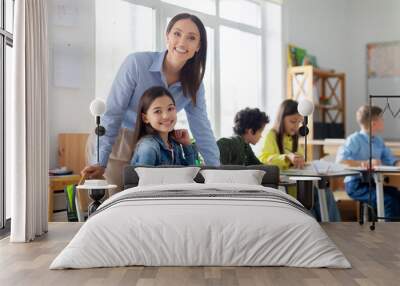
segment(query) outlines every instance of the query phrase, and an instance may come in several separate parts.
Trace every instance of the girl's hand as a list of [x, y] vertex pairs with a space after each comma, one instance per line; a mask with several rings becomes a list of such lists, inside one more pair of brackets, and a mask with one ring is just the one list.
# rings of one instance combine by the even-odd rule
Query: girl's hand
[[303, 156], [297, 154], [291, 153], [287, 155], [291, 163], [293, 164], [294, 168], [304, 169], [305, 161]]
[[176, 142], [185, 146], [191, 144], [191, 139], [190, 141], [189, 133], [187, 129], [176, 129], [178, 130], [174, 130], [174, 131], [173, 135], [172, 135]]

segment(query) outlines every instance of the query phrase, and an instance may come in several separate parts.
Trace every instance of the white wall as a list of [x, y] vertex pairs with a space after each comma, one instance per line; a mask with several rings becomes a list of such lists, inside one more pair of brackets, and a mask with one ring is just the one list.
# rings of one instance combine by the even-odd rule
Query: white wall
[[[49, 116], [50, 150], [50, 168], [57, 167], [57, 134], [69, 132], [78, 133], [88, 133], [94, 128], [95, 122], [89, 112], [89, 106], [90, 102], [95, 96], [95, 25], [94, 0], [70, 0], [66, 11], [62, 9], [64, 8], [57, 5], [62, 2], [56, 1], [48, 0], [49, 26], [49, 43], [50, 55], [49, 68], [50, 72], [49, 77]], [[80, 60], [76, 65], [76, 71], [80, 79], [78, 88], [64, 87], [60, 85], [55, 86], [54, 81], [54, 63], [62, 57], [62, 53], [54, 53], [55, 50], [61, 51], [66, 50], [65, 47], [70, 47], [74, 52], [78, 54]], [[66, 17], [63, 22], [62, 17]]]
[[[323, 69], [333, 69], [337, 71], [346, 73], [346, 98], [348, 103], [348, 85], [351, 80], [351, 76], [349, 75], [348, 60], [349, 53], [348, 46], [351, 45], [350, 40], [350, 34], [348, 31], [348, 24], [351, 13], [348, 7], [349, 0], [287, 0], [284, 4], [284, 9], [285, 13], [284, 18], [286, 49], [289, 43], [305, 48], [307, 52], [317, 57], [318, 65]], [[346, 131], [349, 131], [347, 124], [346, 125]]]
[[305, 48], [312, 54], [317, 56], [319, 65], [323, 68], [332, 68], [340, 72], [346, 72], [346, 133], [349, 134], [358, 129], [357, 124], [353, 118], [358, 107], [367, 102], [366, 43], [400, 40], [400, 1], [393, 0], [286, 0], [284, 3], [285, 19], [284, 23], [285, 29], [285, 43], [292, 43]]
[[[367, 69], [366, 46], [367, 43], [379, 42], [400, 41], [400, 1], [396, 0], [351, 0], [351, 7], [354, 16], [349, 21], [349, 27], [351, 30], [352, 39], [349, 60], [350, 64], [349, 71], [352, 81], [348, 83], [348, 94], [351, 98], [351, 102], [347, 101], [349, 105], [348, 111], [349, 119], [354, 115], [356, 109], [361, 105], [367, 102]], [[386, 133], [385, 131], [386, 138], [400, 138], [398, 119], [387, 118], [385, 125]], [[397, 85], [397, 91], [376, 90], [377, 93], [384, 94], [388, 92], [400, 94], [400, 90]], [[384, 102], [380, 100], [374, 102], [382, 107]], [[400, 105], [399, 100], [391, 102], [398, 107]], [[350, 127], [356, 128], [356, 124], [353, 120]], [[393, 136], [393, 132], [398, 134]]]

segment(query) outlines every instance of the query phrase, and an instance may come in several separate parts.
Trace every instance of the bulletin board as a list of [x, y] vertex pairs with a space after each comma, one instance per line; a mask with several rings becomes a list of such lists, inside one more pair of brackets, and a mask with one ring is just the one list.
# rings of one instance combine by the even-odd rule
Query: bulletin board
[[[367, 88], [368, 94], [379, 95], [400, 95], [400, 41], [392, 41], [394, 42], [371, 43], [367, 44]], [[385, 122], [385, 130], [383, 137], [388, 140], [400, 141], [400, 99], [378, 99], [374, 99], [373, 104], [378, 106], [385, 110], [384, 116]]]

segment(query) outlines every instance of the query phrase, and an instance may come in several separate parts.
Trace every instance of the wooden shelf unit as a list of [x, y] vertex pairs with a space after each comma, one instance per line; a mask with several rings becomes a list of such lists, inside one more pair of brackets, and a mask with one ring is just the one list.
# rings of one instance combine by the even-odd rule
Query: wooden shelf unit
[[[345, 74], [332, 71], [322, 70], [309, 65], [307, 66], [301, 66], [289, 67], [287, 71], [287, 97], [295, 100], [299, 100], [302, 98], [306, 98], [314, 102], [315, 108], [313, 115], [309, 119], [309, 129], [310, 131], [308, 139], [314, 139], [314, 122], [329, 123], [342, 123], [345, 129], [346, 108], [345, 107]], [[312, 154], [312, 150], [308, 150], [308, 154]], [[311, 155], [309, 159], [313, 159]]]
[[[287, 73], [287, 97], [296, 100], [304, 97], [313, 101], [315, 105], [315, 110], [311, 120], [309, 120], [310, 123], [319, 120], [324, 123], [345, 123], [345, 74], [322, 70], [315, 68], [312, 66], [297, 66], [295, 67], [289, 67]], [[330, 103], [326, 104], [319, 101], [323, 98]], [[311, 138], [313, 138], [312, 127], [312, 123], [310, 127]], [[316, 87], [317, 92], [314, 91]], [[317, 116], [320, 118], [315, 118]]]

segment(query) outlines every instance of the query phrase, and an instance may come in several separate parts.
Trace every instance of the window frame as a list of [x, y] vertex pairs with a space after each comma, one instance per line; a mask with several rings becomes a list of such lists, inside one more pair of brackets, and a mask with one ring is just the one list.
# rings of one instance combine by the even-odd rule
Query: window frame
[[[7, 46], [13, 48], [13, 34], [6, 30], [6, 17], [10, 15], [6, 15], [6, 0], [1, 0], [0, 4], [1, 6], [0, 37], [0, 56], [2, 65], [0, 69], [0, 116], [1, 120], [0, 125], [0, 237], [10, 232], [10, 219], [6, 219], [6, 209], [5, 166], [5, 142], [6, 120], [5, 115], [6, 93], [6, 63], [7, 57], [6, 50]], [[14, 14], [15, 0], [12, 0], [13, 8], [12, 10]]]
[[[221, 133], [220, 117], [221, 113], [221, 100], [219, 95], [221, 94], [220, 77], [220, 58], [219, 54], [220, 48], [220, 26], [224, 26], [260, 36], [261, 38], [261, 60], [262, 64], [261, 69], [261, 104], [263, 109], [266, 110], [267, 100], [267, 90], [266, 86], [267, 72], [266, 64], [267, 52], [266, 34], [267, 28], [267, 22], [265, 10], [265, 0], [246, 0], [260, 5], [261, 19], [261, 27], [259, 28], [242, 23], [237, 22], [220, 17], [219, 4], [219, 0], [215, 0], [216, 4], [216, 14], [212, 15], [168, 3], [161, 0], [124, 0], [133, 4], [145, 6], [155, 10], [156, 18], [156, 46], [157, 50], [161, 50], [165, 48], [165, 38], [164, 33], [166, 26], [166, 21], [168, 17], [172, 17], [178, 13], [187, 12], [200, 16], [204, 24], [214, 30], [214, 51], [207, 51], [213, 53], [214, 61], [213, 84], [214, 82], [212, 101], [212, 114], [208, 114], [213, 124], [216, 137], [220, 137]], [[270, 2], [278, 4], [281, 3], [275, 0]]]

